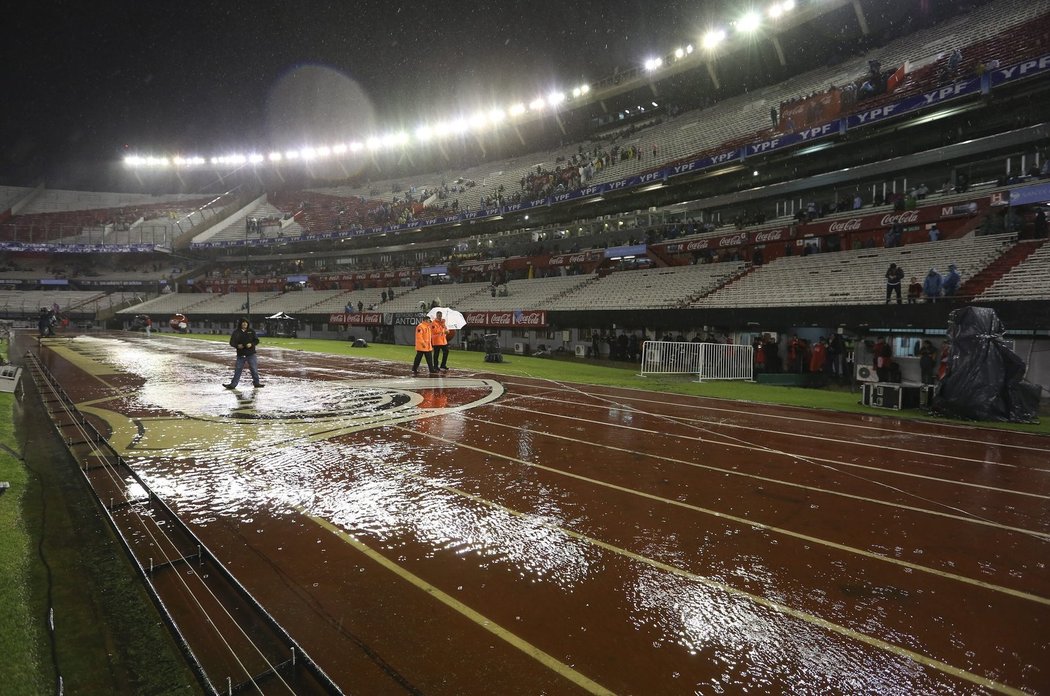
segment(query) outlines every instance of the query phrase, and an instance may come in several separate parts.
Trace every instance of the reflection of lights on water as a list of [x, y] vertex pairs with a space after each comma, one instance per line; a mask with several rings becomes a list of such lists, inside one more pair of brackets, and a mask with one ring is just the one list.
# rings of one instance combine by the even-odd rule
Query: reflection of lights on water
[[[195, 453], [195, 463], [160, 462], [148, 458], [132, 463], [155, 492], [170, 502], [181, 515], [204, 524], [218, 516], [244, 522], [249, 517], [303, 514], [329, 520], [354, 535], [374, 538], [386, 548], [394, 548], [409, 540], [423, 542], [435, 549], [475, 558], [478, 565], [509, 564], [523, 576], [565, 586], [575, 585], [587, 576], [595, 551], [556, 528], [562, 516], [553, 501], [544, 501], [541, 516], [518, 516], [501, 508], [470, 500], [450, 489], [462, 485], [455, 473], [434, 477], [433, 467], [419, 460], [420, 450], [407, 442], [349, 443], [329, 441], [292, 443], [275, 440], [253, 444], [250, 449], [228, 451], [219, 447]], [[425, 450], [430, 462], [453, 461], [453, 446]]]
[[[722, 665], [723, 673], [718, 679], [727, 692], [765, 691], [789, 678], [795, 686], [792, 693], [951, 693], [945, 686], [929, 682], [930, 677], [921, 666], [904, 657], [870, 649], [859, 642], [776, 610], [733, 592], [647, 566], [640, 566], [637, 578], [627, 578], [626, 593], [635, 607], [630, 621], [640, 630], [656, 631], [663, 637], [654, 639], [654, 644], [670, 643], [679, 645], [693, 654], [703, 653]], [[864, 630], [878, 635], [880, 626], [868, 626]]]

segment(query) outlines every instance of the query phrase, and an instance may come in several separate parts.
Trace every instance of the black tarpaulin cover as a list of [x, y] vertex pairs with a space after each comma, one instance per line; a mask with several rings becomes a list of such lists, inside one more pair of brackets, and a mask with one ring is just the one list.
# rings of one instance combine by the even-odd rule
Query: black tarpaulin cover
[[945, 415], [973, 420], [1024, 422], [1036, 422], [1038, 410], [1041, 387], [1024, 381], [1026, 366], [1023, 360], [1010, 349], [1003, 338], [1004, 328], [993, 309], [981, 307], [966, 307], [952, 311], [949, 316], [948, 337], [951, 342], [947, 374], [940, 382], [935, 393], [934, 410]]

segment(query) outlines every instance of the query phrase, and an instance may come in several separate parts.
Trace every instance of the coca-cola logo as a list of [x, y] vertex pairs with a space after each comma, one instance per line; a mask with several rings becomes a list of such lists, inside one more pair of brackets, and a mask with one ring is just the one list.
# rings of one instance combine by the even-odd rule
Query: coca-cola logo
[[483, 324], [487, 323], [487, 312], [467, 312], [464, 316], [467, 324]]
[[710, 246], [710, 240], [700, 240], [689, 242], [686, 246], [686, 251], [692, 251], [706, 249]]
[[777, 230], [770, 230], [756, 233], [755, 238], [756, 243], [775, 241], [783, 239], [785, 230], [779, 229]]
[[493, 313], [489, 315], [489, 323], [493, 325], [501, 325], [499, 326], [507, 325], [509, 326], [512, 322], [513, 315], [508, 312], [506, 313]]
[[832, 223], [829, 227], [829, 232], [837, 232], [856, 231], [861, 229], [861, 218], [852, 218], [847, 220]]
[[747, 233], [741, 233], [736, 235], [721, 238], [719, 241], [719, 245], [723, 247], [737, 246], [747, 242]]
[[518, 317], [518, 324], [523, 325], [538, 326], [543, 324], [543, 312], [530, 312], [528, 313], [521, 313]]
[[888, 226], [895, 224], [907, 224], [917, 222], [919, 217], [918, 211], [908, 211], [900, 213], [894, 214], [889, 214], [883, 217], [881, 221], [881, 225]]

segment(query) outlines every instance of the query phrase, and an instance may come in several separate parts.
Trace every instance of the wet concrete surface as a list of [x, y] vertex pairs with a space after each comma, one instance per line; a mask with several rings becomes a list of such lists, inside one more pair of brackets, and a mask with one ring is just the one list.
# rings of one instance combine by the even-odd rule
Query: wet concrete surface
[[961, 693], [1050, 691], [1050, 576], [1046, 564], [1050, 525], [1050, 440], [1001, 431], [456, 372], [439, 379], [410, 377], [409, 365], [271, 349], [259, 351], [265, 389], [223, 390], [233, 363], [229, 347], [166, 337], [150, 339], [118, 334], [44, 341], [40, 358], [135, 469], [346, 692], [355, 693]]

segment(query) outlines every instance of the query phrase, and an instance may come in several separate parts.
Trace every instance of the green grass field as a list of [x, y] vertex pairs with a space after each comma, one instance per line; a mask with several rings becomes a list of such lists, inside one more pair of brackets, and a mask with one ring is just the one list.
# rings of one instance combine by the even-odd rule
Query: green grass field
[[[1046, 417], [1046, 404], [1039, 424], [972, 422], [933, 417], [919, 410], [889, 411], [860, 405], [860, 392], [836, 387], [817, 389], [739, 382], [694, 382], [692, 376], [639, 376], [637, 366], [609, 361], [594, 361], [589, 359], [532, 357], [504, 354], [504, 363], [486, 363], [482, 352], [457, 350], [450, 353], [449, 365], [455, 369], [481, 371], [510, 376], [522, 376], [559, 382], [629, 388], [753, 402], [817, 408], [895, 418], [931, 420], [938, 422], [968, 423], [978, 427], [990, 427], [1050, 435], [1050, 418]], [[321, 339], [264, 339], [262, 345], [301, 351], [343, 355], [404, 363], [407, 375], [415, 352], [413, 347], [371, 343], [368, 348], [353, 348], [350, 342]], [[195, 339], [226, 342], [229, 337], [220, 335], [187, 335]], [[265, 361], [261, 360], [259, 367], [265, 378]]]
[[30, 694], [55, 693], [53, 679], [45, 665], [50, 663], [49, 648], [44, 629], [44, 609], [32, 602], [29, 582], [31, 561], [36, 552], [24, 513], [29, 475], [20, 458], [20, 446], [16, 441], [12, 416], [14, 396], [8, 393], [0, 394], [0, 450], [0, 481], [10, 482], [10, 489], [0, 496], [0, 610], [0, 651], [5, 657], [3, 694]]

